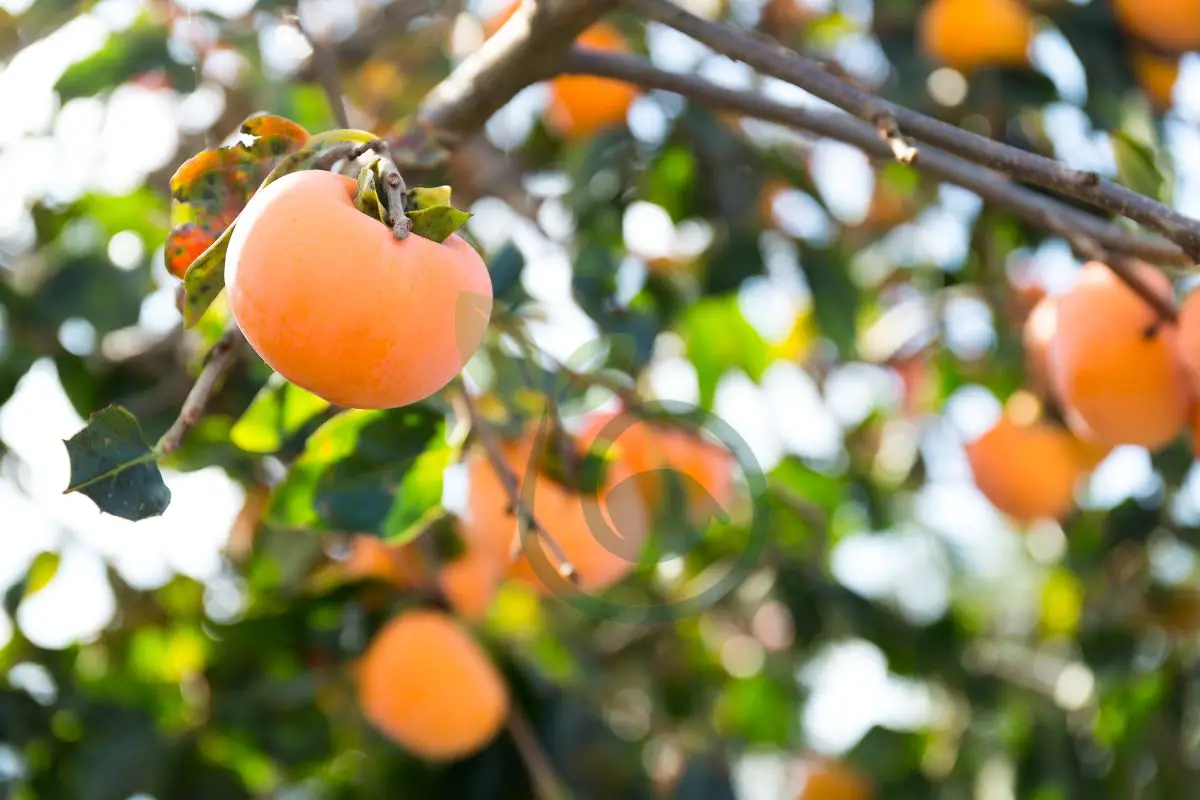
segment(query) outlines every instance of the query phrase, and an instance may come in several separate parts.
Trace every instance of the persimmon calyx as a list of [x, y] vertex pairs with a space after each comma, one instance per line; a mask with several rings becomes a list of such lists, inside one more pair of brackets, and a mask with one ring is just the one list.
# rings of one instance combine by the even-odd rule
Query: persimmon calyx
[[[354, 205], [362, 212], [390, 226], [396, 239], [401, 240], [411, 233], [442, 244], [470, 218], [470, 214], [451, 206], [451, 186], [407, 188], [394, 163], [388, 158], [379, 156], [360, 169]], [[393, 208], [401, 210], [399, 214], [393, 214]]]

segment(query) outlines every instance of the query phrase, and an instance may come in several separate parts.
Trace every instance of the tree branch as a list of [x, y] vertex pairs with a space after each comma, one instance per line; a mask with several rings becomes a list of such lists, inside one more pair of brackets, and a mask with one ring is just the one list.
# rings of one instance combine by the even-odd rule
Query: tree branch
[[576, 38], [602, 15], [615, 6], [617, 0], [524, 0], [523, 4], [504, 25], [477, 50], [456, 67], [450, 75], [426, 95], [417, 112], [417, 119], [450, 138], [458, 138], [475, 132], [516, 94], [536, 82], [552, 75]]
[[242, 331], [231, 321], [222, 335], [206, 355], [206, 362], [199, 376], [185, 400], [177, 419], [160, 439], [155, 449], [160, 456], [168, 455], [177, 450], [186, 434], [199, 420], [216, 389], [219, 380], [240, 354], [241, 346], [245, 341]]
[[[414, 19], [427, 14], [441, 13], [445, 14], [454, 13], [454, 5], [447, 0], [393, 0], [379, 8], [359, 25], [358, 29], [347, 39], [337, 44], [332, 58], [335, 68], [356, 67], [367, 61], [389, 37], [394, 37], [398, 31], [406, 28]], [[315, 54], [301, 70], [298, 77], [303, 80], [319, 79], [320, 65], [316, 62]]]
[[530, 722], [519, 707], [513, 707], [510, 711], [506, 727], [525, 766], [532, 783], [536, 800], [571, 800], [572, 795], [557, 774], [548, 756], [538, 740]]
[[735, 28], [703, 19], [666, 0], [620, 0], [626, 7], [691, 37], [722, 54], [741, 61], [762, 72], [792, 84], [871, 123], [884, 113], [890, 116], [909, 139], [917, 139], [984, 166], [1004, 172], [1021, 181], [1035, 184], [1134, 220], [1176, 242], [1194, 260], [1200, 260], [1200, 221], [1191, 219], [1154, 200], [1090, 172], [1076, 170], [1050, 158], [1023, 151], [886, 101], [825, 71], [819, 65], [787, 49]]
[[324, 40], [308, 31], [301, 22], [297, 13], [294, 20], [296, 27], [304, 36], [312, 49], [311, 63], [320, 84], [328, 99], [331, 111], [339, 128], [349, 128], [350, 124], [343, 95], [341, 78], [337, 61], [332, 51]]
[[[1085, 255], [1110, 265], [1116, 274], [1167, 320], [1175, 319], [1174, 304], [1144, 284], [1133, 269], [1125, 269], [1124, 259], [1104, 250], [1160, 262], [1187, 264], [1192, 262], [1178, 246], [1159, 237], [1139, 234], [1085, 213], [1007, 179], [994, 172], [930, 146], [923, 146], [913, 165], [942, 180], [969, 189], [987, 201], [1003, 207], [1027, 221], [1062, 236]], [[678, 93], [698, 103], [773, 122], [850, 144], [877, 158], [891, 159], [895, 145], [872, 125], [844, 113], [784, 105], [755, 94], [723, 87], [694, 76], [663, 71], [636, 57], [574, 49], [563, 64], [566, 74], [588, 74], [620, 79], [646, 87]]]
[[522, 499], [519, 480], [507, 461], [494, 431], [481, 414], [465, 386], [459, 392], [463, 408], [470, 422], [471, 431], [476, 434], [493, 469], [508, 494], [513, 514], [518, 518], [518, 529], [509, 552], [514, 561], [520, 557], [523, 547], [520, 524], [522, 518], [528, 523], [529, 531], [546, 544], [552, 558], [558, 562], [559, 573], [571, 582], [577, 579], [576, 571], [559, 544], [537, 520], [533, 512]]

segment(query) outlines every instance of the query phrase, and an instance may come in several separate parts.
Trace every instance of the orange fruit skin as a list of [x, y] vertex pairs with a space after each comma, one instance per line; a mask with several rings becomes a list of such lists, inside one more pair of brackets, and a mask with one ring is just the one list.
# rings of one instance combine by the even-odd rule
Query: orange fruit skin
[[[620, 461], [608, 464], [604, 484], [596, 497], [581, 496], [540, 473], [529, 474], [529, 464], [535, 436], [530, 432], [517, 441], [505, 444], [505, 460], [518, 478], [522, 500], [528, 504], [538, 522], [554, 540], [576, 572], [579, 590], [596, 593], [612, 586], [632, 571], [650, 530], [650, 512], [631, 481], [631, 469]], [[469, 500], [464, 536], [468, 546], [491, 554], [499, 563], [507, 563], [518, 531], [517, 517], [509, 511], [511, 497], [483, 451], [474, 450], [468, 458]], [[507, 570], [507, 574], [545, 594], [551, 591], [523, 551]], [[539, 565], [560, 566], [553, 550], [545, 545], [531, 532], [526, 532], [523, 549], [540, 549]], [[607, 530], [600, 530], [601, 540], [593, 530], [593, 519], [602, 515]]]
[[457, 760], [475, 753], [495, 737], [507, 718], [511, 703], [508, 688], [483, 649], [459, 623], [444, 613], [426, 609], [413, 609], [400, 613], [379, 630], [356, 666], [355, 674], [359, 703], [365, 718], [380, 732], [416, 756], [429, 761]]
[[[584, 140], [604, 129], [624, 122], [631, 104], [641, 95], [640, 89], [631, 84], [613, 79], [582, 75], [563, 75], [550, 81], [550, 105], [547, 116], [548, 123], [563, 140], [570, 141]], [[593, 25], [581, 34], [574, 44], [579, 47], [606, 52], [629, 52], [628, 44], [618, 29], [606, 23], [600, 22]], [[485, 36], [490, 37], [506, 23], [521, 5], [518, 0], [501, 13], [486, 21], [484, 25]]]
[[1111, 0], [1117, 20], [1137, 39], [1164, 49], [1179, 52], [1200, 49], [1200, 5], [1193, 0]]
[[[551, 101], [548, 118], [550, 124], [562, 138], [571, 141], [586, 139], [606, 128], [623, 123], [630, 107], [640, 94], [639, 90], [631, 84], [607, 78], [582, 75], [569, 75], [556, 78], [551, 84]], [[614, 27], [598, 22], [582, 34], [576, 42], [577, 47], [606, 52], [628, 52], [628, 47], [623, 36]]]
[[[1100, 262], [1090, 262], [1084, 266], [1075, 285], [1057, 300], [1056, 327], [1050, 351], [1051, 381], [1055, 395], [1065, 407], [1067, 420], [1078, 436], [1106, 445], [1139, 445], [1153, 450], [1164, 446], [1181, 433], [1187, 422], [1192, 400], [1177, 346], [1178, 333], [1175, 325], [1161, 324], [1154, 335], [1145, 334], [1158, 320], [1155, 312]], [[1147, 264], [1138, 263], [1138, 272], [1151, 287], [1169, 297], [1172, 289], [1166, 276]]]
[[1027, 49], [1034, 33], [1031, 13], [1020, 0], [931, 0], [921, 10], [917, 32], [919, 45], [929, 59], [965, 73], [983, 67], [1020, 67], [1028, 64]]
[[734, 498], [733, 457], [728, 451], [682, 429], [664, 427], [630, 417], [619, 419], [621, 412], [608, 412], [593, 416], [580, 435], [583, 444], [618, 447], [648, 506], [656, 509], [665, 501], [666, 485], [661, 470], [670, 470], [689, 479], [683, 482], [689, 501], [694, 505], [713, 501], [722, 508], [727, 508]]
[[226, 262], [227, 293], [232, 314], [252, 347], [270, 367], [295, 384], [341, 407], [379, 409], [408, 405], [438, 392], [459, 373], [482, 341], [491, 314], [492, 291], [489, 273], [480, 255], [456, 234], [440, 244], [414, 234], [396, 241], [387, 226], [359, 211], [353, 204], [356, 182], [348, 177], [312, 169], [287, 175], [256, 192], [243, 212], [232, 235]]
[[1140, 85], [1154, 108], [1159, 111], [1165, 111], [1173, 105], [1173, 91], [1179, 75], [1180, 67], [1179, 58], [1167, 57], [1141, 50], [1135, 50], [1131, 57], [1133, 69]]
[[1051, 391], [1050, 368], [1050, 352], [1057, 324], [1057, 301], [1054, 296], [1046, 295], [1038, 301], [1026, 319], [1022, 332], [1022, 339], [1026, 364], [1026, 370], [1033, 388], [1044, 395]]
[[1084, 454], [1075, 438], [1066, 429], [1044, 422], [1022, 425], [1005, 416], [995, 426], [965, 447], [976, 486], [998, 510], [1022, 522], [1044, 519], [1062, 519], [1073, 507], [1075, 487], [1085, 471]]
[[868, 800], [873, 794], [871, 785], [866, 778], [844, 765], [828, 760], [822, 759], [806, 765], [804, 781], [796, 800]]
[[[359, 534], [354, 537], [350, 556], [341, 566], [340, 575], [344, 580], [357, 581], [372, 579], [389, 583], [401, 590], [427, 589], [432, 585], [431, 571], [414, 541], [399, 545], [390, 545], [373, 535]], [[457, 557], [442, 563], [437, 571], [437, 587], [451, 607], [460, 618], [472, 623], [478, 623], [484, 619], [498, 590], [503, 575], [502, 564], [490, 554], [469, 549]]]
[[1200, 394], [1200, 291], [1192, 290], [1181, 304], [1178, 317], [1179, 330], [1178, 339], [1180, 357], [1193, 389]]
[[415, 551], [410, 546], [391, 546], [376, 536], [365, 534], [357, 534], [352, 538], [350, 555], [339, 570], [344, 579], [351, 581], [374, 579], [388, 582], [403, 588], [412, 588], [422, 584], [424, 571]]
[[439, 573], [438, 584], [443, 595], [458, 615], [469, 622], [478, 623], [485, 618], [499, 587], [503, 574], [502, 564], [491, 553], [469, 549], [455, 559], [444, 563]]

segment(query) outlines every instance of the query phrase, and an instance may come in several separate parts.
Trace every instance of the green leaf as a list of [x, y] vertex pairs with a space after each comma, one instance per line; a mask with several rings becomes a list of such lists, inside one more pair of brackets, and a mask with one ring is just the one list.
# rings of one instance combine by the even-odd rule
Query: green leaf
[[365, 420], [361, 428], [347, 430], [340, 444], [352, 448], [349, 455], [331, 464], [318, 481], [313, 501], [317, 513], [332, 528], [364, 532], [379, 532], [391, 511], [394, 497], [417, 460], [442, 429], [442, 418], [417, 410], [404, 409], [384, 412]]
[[434, 208], [440, 206], [451, 206], [452, 190], [450, 186], [441, 186], [439, 187], [416, 187], [408, 191], [406, 199], [407, 206], [412, 210], [417, 211]]
[[442, 500], [444, 472], [453, 463], [456, 453], [455, 449], [448, 446], [441, 446], [426, 451], [417, 457], [396, 490], [395, 498], [382, 525], [382, 537], [390, 543], [403, 543], [416, 536], [431, 513], [439, 512]]
[[494, 297], [512, 307], [520, 305], [527, 297], [520, 280], [525, 264], [524, 256], [516, 246], [510, 243], [504, 246], [488, 263], [493, 289]]
[[1162, 200], [1166, 184], [1166, 180], [1158, 165], [1155, 151], [1150, 145], [1133, 137], [1129, 132], [1119, 130], [1112, 133], [1111, 141], [1120, 181], [1125, 186], [1144, 195]]
[[363, 166], [359, 173], [354, 204], [359, 211], [378, 220], [387, 225], [388, 214], [378, 190], [380, 179], [379, 169], [380, 159], [375, 159], [369, 164]]
[[126, 410], [118, 406], [111, 406], [92, 415], [84, 429], [65, 442], [70, 462], [70, 481], [65, 493], [81, 492], [90, 498], [103, 512], [133, 521], [161, 515], [170, 503], [171, 495], [155, 462], [156, 455], [147, 443], [136, 419]]
[[194, 260], [188, 269], [184, 281], [185, 294], [183, 314], [185, 327], [195, 326], [225, 286], [224, 273], [225, 259], [233, 232], [232, 223], [209, 248]]
[[472, 215], [449, 206], [435, 206], [421, 210], [407, 211], [406, 215], [412, 222], [411, 233], [436, 242], [442, 243], [459, 229]]
[[307, 440], [305, 450], [273, 494], [266, 515], [268, 524], [286, 527], [304, 527], [361, 532], [380, 532], [394, 505], [407, 474], [442, 429], [443, 417], [423, 405], [387, 411], [346, 411], [323, 424]]
[[169, 82], [176, 87], [190, 89], [196, 80], [192, 68], [176, 62], [171, 56], [168, 45], [168, 28], [144, 21], [119, 35], [112, 36], [100, 50], [68, 67], [59, 78], [54, 87], [63, 102], [76, 98], [95, 95], [112, 89], [142, 74], [163, 71]]
[[769, 364], [770, 358], [768, 346], [759, 333], [742, 315], [734, 296], [701, 300], [691, 307], [682, 318], [680, 332], [686, 346], [688, 356], [696, 370], [699, 385], [701, 406], [711, 407], [718, 381], [729, 369], [741, 369], [754, 381], [759, 380]]
[[812, 293], [814, 314], [820, 332], [837, 346], [841, 357], [848, 359], [854, 355], [857, 336], [859, 307], [861, 302], [861, 293], [848, 274], [848, 267], [836, 251], [801, 245], [801, 268]]
[[277, 452], [289, 437], [297, 433], [303, 426], [329, 407], [328, 401], [287, 381], [276, 373], [255, 397], [251, 404], [230, 430], [230, 440], [238, 447], [247, 452], [264, 454]]
[[227, 236], [230, 228], [250, 198], [282, 157], [302, 147], [309, 139], [308, 133], [295, 123], [278, 116], [263, 114], [247, 118], [240, 127], [241, 139], [229, 146], [206, 149], [187, 159], [173, 174], [170, 183], [172, 201], [171, 216], [172, 229], [168, 236], [165, 258], [168, 270], [174, 275], [184, 276], [199, 258], [207, 253], [222, 235]]
[[46, 551], [36, 555], [25, 576], [23, 597], [28, 598], [40, 591], [54, 579], [60, 565], [61, 558], [58, 553]]

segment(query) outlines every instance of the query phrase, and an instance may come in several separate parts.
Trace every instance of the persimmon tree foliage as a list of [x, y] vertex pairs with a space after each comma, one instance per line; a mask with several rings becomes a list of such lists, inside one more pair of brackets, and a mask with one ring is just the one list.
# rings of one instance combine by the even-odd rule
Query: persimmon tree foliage
[[[129, 527], [172, 513], [171, 475], [217, 469], [244, 500], [220, 557], [237, 609], [218, 609], [211, 586], [183, 574], [137, 589], [114, 563], [106, 572], [117, 610], [93, 637], [54, 650], [17, 624], [0, 651], [0, 783], [17, 798], [748, 798], [1184, 798], [1200, 780], [1196, 664], [1200, 609], [1195, 459], [1200, 423], [1200, 305], [1189, 274], [1200, 255], [1200, 222], [1188, 215], [1197, 109], [1189, 52], [1200, 48], [1200, 5], [1172, 0], [905, 0], [882, 2], [604, 0], [257, 2], [234, 11], [168, 2], [77, 4], [35, 0], [0, 14], [0, 80], [73, 25], [106, 28], [107, 40], [58, 68], [53, 116], [32, 139], [131, 92], [212, 111], [204, 125], [180, 124], [177, 151], [125, 191], [62, 193], [44, 181], [24, 201], [26, 236], [0, 232], [0, 406], [10, 402], [35, 364], [48, 364], [84, 425], [66, 440], [65, 498]], [[889, 693], [865, 680], [830, 708], [828, 685], [863, 648], [923, 709], [906, 720], [883, 711]], [[55, 551], [29, 562], [4, 596], [8, 618], [58, 577]], [[554, 321], [565, 310], [594, 334], [565, 358]], [[22, 491], [20, 456], [0, 443], [0, 489]], [[164, 293], [174, 297], [174, 329], [155, 333], [144, 315]], [[1139, 458], [1145, 486], [1104, 499]], [[302, 41], [305, 56], [281, 72], [279, 45]], [[828, 730], [864, 717], [862, 734], [836, 739]], [[549, 301], [556, 266], [570, 289]], [[83, 325], [96, 341], [83, 348], [68, 334]], [[21, 536], [0, 506], [0, 532]]]

